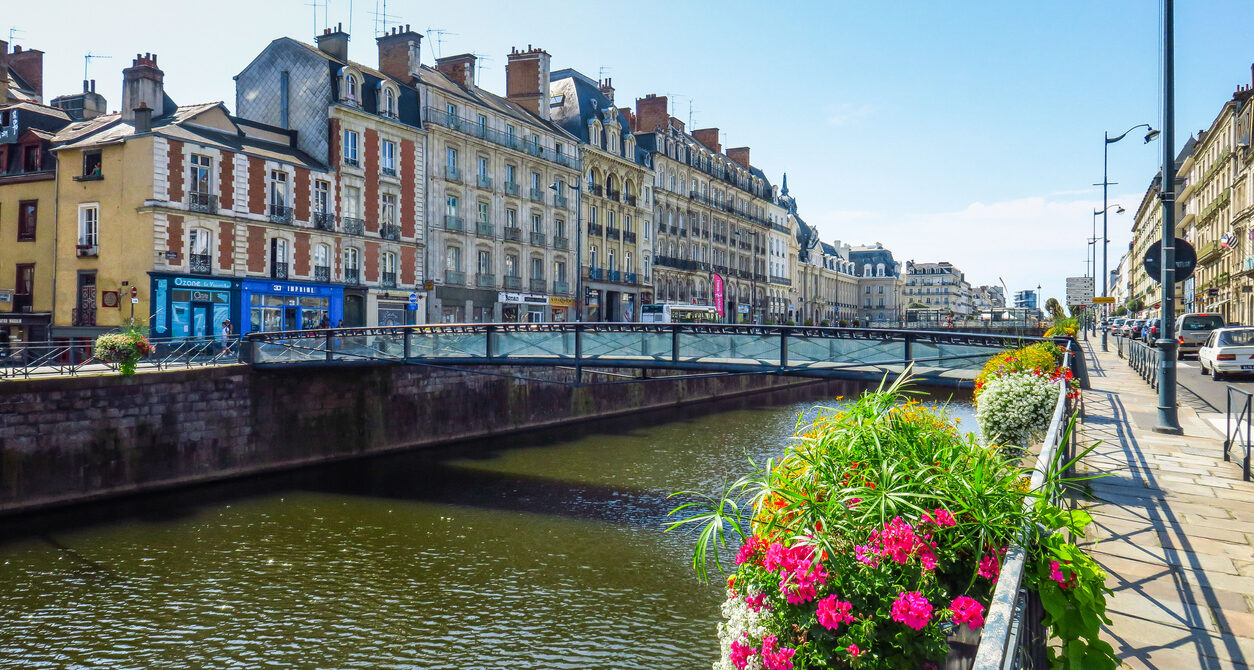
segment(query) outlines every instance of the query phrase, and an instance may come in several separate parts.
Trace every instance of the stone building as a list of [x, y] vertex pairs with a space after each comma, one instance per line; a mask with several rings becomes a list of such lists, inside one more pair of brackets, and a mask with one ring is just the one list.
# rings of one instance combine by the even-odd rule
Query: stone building
[[901, 271], [901, 264], [893, 259], [892, 252], [884, 247], [882, 243], [877, 242], [871, 245], [852, 247], [848, 255], [858, 279], [858, 316], [861, 322], [884, 327], [898, 325], [904, 317], [902, 299], [905, 280]]
[[968, 304], [969, 295], [964, 292], [963, 285], [965, 281], [964, 273], [948, 262], [943, 261], [938, 263], [908, 263], [903, 299], [907, 305], [922, 304], [927, 309], [942, 312], [951, 312], [954, 317], [969, 314], [969, 310], [963, 307]]

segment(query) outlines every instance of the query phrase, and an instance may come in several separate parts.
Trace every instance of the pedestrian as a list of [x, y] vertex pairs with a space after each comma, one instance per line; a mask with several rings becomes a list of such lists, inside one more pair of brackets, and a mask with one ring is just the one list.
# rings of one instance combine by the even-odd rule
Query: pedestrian
[[221, 326], [221, 342], [224, 351], [228, 352], [231, 350], [232, 338], [232, 324], [229, 318], [222, 321]]

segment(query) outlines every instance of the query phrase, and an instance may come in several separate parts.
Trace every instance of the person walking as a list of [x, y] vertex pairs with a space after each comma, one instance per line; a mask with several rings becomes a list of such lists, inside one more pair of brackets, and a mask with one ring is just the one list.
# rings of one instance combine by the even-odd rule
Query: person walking
[[232, 324], [229, 318], [222, 321], [221, 326], [221, 343], [224, 352], [229, 352], [232, 347]]

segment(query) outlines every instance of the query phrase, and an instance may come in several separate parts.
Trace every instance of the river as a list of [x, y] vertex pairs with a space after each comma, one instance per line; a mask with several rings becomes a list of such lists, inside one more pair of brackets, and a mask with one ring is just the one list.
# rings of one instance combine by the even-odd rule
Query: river
[[[536, 433], [361, 460], [75, 508], [0, 522], [0, 666], [30, 668], [512, 668], [706, 668], [717, 658], [718, 585], [701, 585], [690, 568], [691, 536], [662, 532], [672, 490], [712, 490], [748, 469], [746, 454], [760, 460], [781, 452], [800, 415], [818, 402], [833, 403], [813, 390], [742, 399]], [[957, 404], [955, 414], [971, 418], [971, 407]]]

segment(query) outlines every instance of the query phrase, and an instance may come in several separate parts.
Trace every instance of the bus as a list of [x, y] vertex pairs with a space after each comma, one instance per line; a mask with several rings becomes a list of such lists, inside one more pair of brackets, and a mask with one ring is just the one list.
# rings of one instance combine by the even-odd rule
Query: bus
[[719, 323], [719, 318], [714, 306], [672, 304], [647, 304], [642, 306], [641, 323]]

